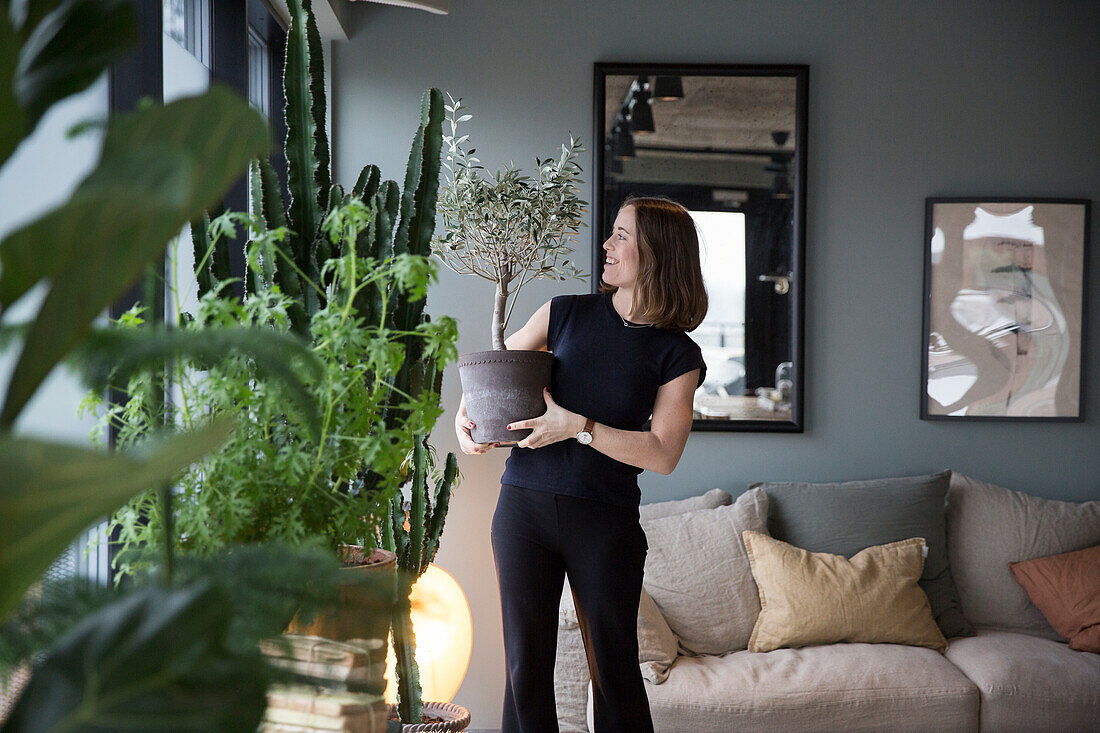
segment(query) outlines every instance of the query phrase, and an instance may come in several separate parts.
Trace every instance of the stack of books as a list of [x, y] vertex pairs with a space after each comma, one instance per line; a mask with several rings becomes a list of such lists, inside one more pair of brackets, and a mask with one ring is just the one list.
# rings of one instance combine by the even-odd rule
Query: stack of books
[[296, 680], [293, 684], [273, 685], [268, 692], [268, 704], [260, 730], [264, 733], [303, 733], [343, 731], [349, 733], [386, 733], [389, 706], [385, 702], [385, 642], [376, 639], [341, 642], [310, 636], [285, 634], [278, 638], [261, 642], [261, 650], [272, 665], [294, 672]]

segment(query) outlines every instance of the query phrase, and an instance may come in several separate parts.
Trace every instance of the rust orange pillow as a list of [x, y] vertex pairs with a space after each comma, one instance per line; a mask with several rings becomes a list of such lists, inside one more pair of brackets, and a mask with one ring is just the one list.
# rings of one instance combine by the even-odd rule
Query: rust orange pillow
[[1025, 590], [1032, 602], [1042, 613], [1057, 632], [1068, 639], [1071, 649], [1100, 653], [1100, 544], [1090, 548], [1008, 564], [1015, 578]]

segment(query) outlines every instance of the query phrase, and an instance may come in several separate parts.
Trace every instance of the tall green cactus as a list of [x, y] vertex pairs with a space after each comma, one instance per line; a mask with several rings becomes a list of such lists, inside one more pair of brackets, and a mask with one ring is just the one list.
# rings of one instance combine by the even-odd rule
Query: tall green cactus
[[[291, 23], [287, 36], [284, 72], [285, 109], [287, 133], [283, 148], [287, 163], [288, 202], [284, 203], [277, 177], [267, 160], [256, 161], [251, 177], [254, 214], [262, 218], [266, 228], [288, 227], [289, 233], [283, 245], [285, 257], [264, 265], [264, 277], [272, 278], [295, 303], [289, 315], [293, 330], [307, 336], [311, 316], [326, 305], [320, 275], [324, 261], [337, 254], [320, 228], [326, 214], [349, 195], [331, 181], [329, 142], [325, 130], [324, 66], [320, 39], [310, 0], [288, 0]], [[414, 137], [403, 187], [392, 181], [382, 182], [378, 166], [366, 165], [350, 195], [361, 197], [377, 214], [356, 245], [360, 256], [381, 259], [404, 252], [428, 256], [434, 225], [442, 146], [443, 94], [431, 87], [423, 95], [420, 123]], [[195, 221], [192, 228], [200, 296], [229, 277], [226, 247], [212, 252], [202, 222]], [[423, 302], [397, 297], [390, 327], [410, 331], [422, 321]], [[408, 393], [409, 373], [397, 375], [394, 387]], [[366, 306], [369, 299], [380, 305], [380, 293], [364, 293], [358, 306]], [[257, 278], [246, 278], [246, 292], [255, 292]], [[360, 309], [369, 320], [376, 310]]]
[[[422, 97], [419, 125], [412, 142], [403, 186], [392, 180], [383, 181], [377, 165], [364, 166], [350, 194], [331, 181], [329, 145], [325, 131], [324, 69], [320, 41], [310, 0], [288, 0], [291, 23], [287, 36], [284, 75], [287, 133], [284, 150], [287, 159], [289, 202], [284, 204], [277, 176], [267, 159], [255, 161], [251, 173], [253, 212], [267, 229], [287, 227], [283, 256], [262, 263], [262, 270], [245, 279], [247, 293], [276, 284], [293, 302], [288, 314], [293, 330], [307, 336], [312, 315], [326, 305], [320, 276], [325, 260], [338, 255], [320, 228], [327, 213], [353, 195], [368, 204], [373, 215], [354, 243], [357, 256], [382, 261], [399, 254], [430, 256], [441, 164], [444, 99], [439, 89], [429, 88]], [[388, 520], [381, 523], [381, 546], [397, 554], [396, 602], [391, 619], [396, 657], [401, 720], [420, 723], [422, 704], [409, 597], [412, 587], [435, 557], [457, 475], [456, 454], [449, 453], [432, 497], [427, 482], [430, 465], [428, 435], [417, 435], [412, 458], [412, 499], [407, 533], [400, 493], [395, 497]], [[429, 389], [439, 399], [442, 373], [434, 359], [425, 359], [422, 340], [405, 336], [403, 364], [396, 375], [389, 375], [390, 397], [384, 419], [387, 430], [399, 430], [409, 415], [408, 409], [400, 406], [404, 395], [418, 395]], [[430, 319], [424, 312], [425, 298], [414, 300], [403, 292], [381, 293], [376, 287], [358, 292], [354, 306], [366, 323], [378, 323], [384, 295], [389, 299], [387, 328], [409, 333]], [[227, 252], [212, 251], [204, 220], [192, 226], [200, 296], [229, 277]], [[369, 471], [361, 477], [365, 487], [377, 486], [390, 479]], [[228, 297], [233, 297], [230, 289], [221, 290]]]
[[454, 452], [448, 453], [442, 475], [437, 480], [433, 499], [429, 489], [429, 448], [426, 436], [418, 436], [413, 452], [410, 506], [408, 514], [409, 531], [404, 529], [405, 515], [400, 494], [393, 499], [390, 523], [383, 530], [383, 546], [397, 554], [395, 602], [392, 614], [391, 627], [396, 660], [398, 711], [401, 721], [407, 724], [421, 723], [422, 693], [418, 665], [415, 658], [416, 640], [411, 618], [411, 588], [426, 570], [436, 555], [451, 496], [457, 477], [457, 462]]

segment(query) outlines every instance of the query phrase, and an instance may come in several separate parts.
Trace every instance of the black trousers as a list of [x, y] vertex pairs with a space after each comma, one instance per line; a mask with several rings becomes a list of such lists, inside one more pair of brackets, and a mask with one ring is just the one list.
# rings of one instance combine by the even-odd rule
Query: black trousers
[[638, 660], [637, 615], [648, 543], [639, 521], [638, 509], [502, 483], [492, 522], [491, 539], [500, 590], [506, 663], [506, 680], [501, 733], [558, 733], [554, 688], [554, 676], [559, 606], [565, 575], [568, 574], [593, 683], [595, 733], [652, 733], [653, 727]]

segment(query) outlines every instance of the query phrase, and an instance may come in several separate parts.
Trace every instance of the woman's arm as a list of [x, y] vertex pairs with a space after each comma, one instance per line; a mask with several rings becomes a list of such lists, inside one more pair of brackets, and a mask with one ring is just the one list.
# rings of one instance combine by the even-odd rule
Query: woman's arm
[[[695, 369], [667, 382], [659, 388], [654, 406], [650, 431], [632, 431], [617, 429], [598, 423], [594, 426], [591, 447], [620, 462], [666, 475], [672, 472], [680, 459], [692, 426], [693, 395], [698, 383], [700, 369]], [[586, 422], [586, 417], [560, 407], [546, 392], [547, 411], [544, 416], [512, 423], [508, 429], [534, 428], [532, 434], [518, 443], [519, 447], [536, 448], [566, 439], [574, 439]]]
[[525, 350], [538, 351], [547, 349], [549, 319], [551, 302], [547, 301], [533, 314], [525, 325], [505, 340], [505, 347], [510, 350]]

